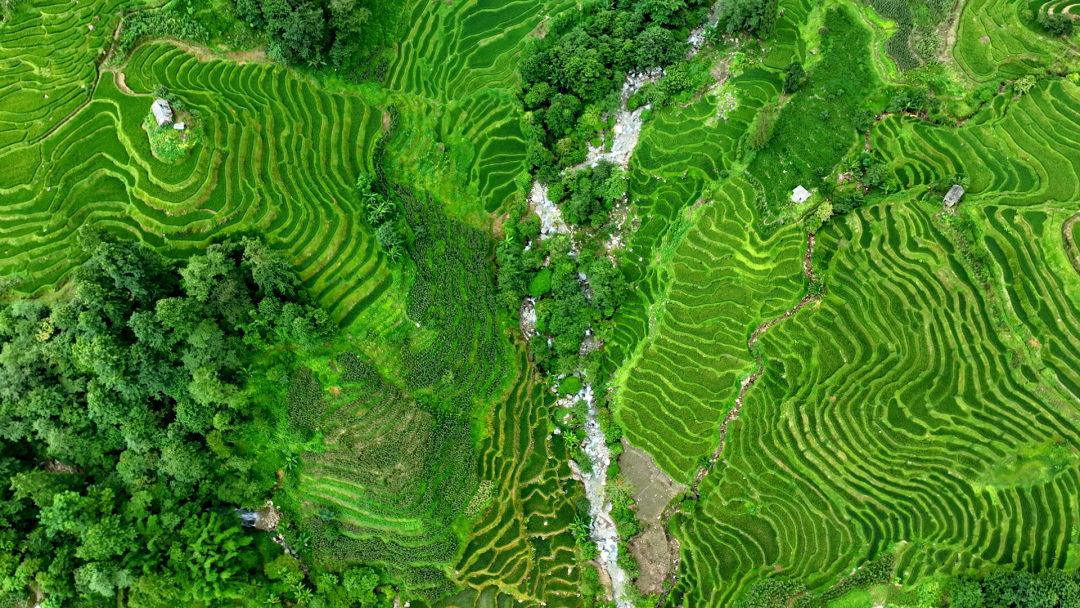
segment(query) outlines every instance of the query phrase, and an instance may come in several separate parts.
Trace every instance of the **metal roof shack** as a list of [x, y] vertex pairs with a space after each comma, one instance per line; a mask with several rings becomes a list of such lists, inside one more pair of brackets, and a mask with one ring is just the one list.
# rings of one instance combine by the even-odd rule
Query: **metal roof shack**
[[965, 192], [964, 188], [959, 185], [953, 185], [946, 194], [943, 201], [946, 207], [952, 207], [956, 205], [964, 194]]
[[811, 197], [811, 193], [806, 189], [800, 185], [793, 190], [793, 194], [791, 196], [791, 200], [796, 203], [802, 203]]
[[158, 98], [153, 103], [151, 109], [158, 126], [164, 126], [170, 124], [173, 120], [173, 112], [168, 102], [164, 99]]

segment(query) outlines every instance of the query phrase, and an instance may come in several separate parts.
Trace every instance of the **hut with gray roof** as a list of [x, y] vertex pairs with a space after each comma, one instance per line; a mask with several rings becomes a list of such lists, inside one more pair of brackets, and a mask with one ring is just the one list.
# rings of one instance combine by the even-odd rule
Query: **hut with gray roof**
[[165, 99], [158, 98], [154, 100], [151, 109], [157, 123], [160, 128], [173, 122], [173, 112], [171, 107]]
[[950, 208], [956, 205], [964, 194], [965, 192], [964, 188], [959, 185], [953, 185], [946, 194], [943, 201], [946, 207]]

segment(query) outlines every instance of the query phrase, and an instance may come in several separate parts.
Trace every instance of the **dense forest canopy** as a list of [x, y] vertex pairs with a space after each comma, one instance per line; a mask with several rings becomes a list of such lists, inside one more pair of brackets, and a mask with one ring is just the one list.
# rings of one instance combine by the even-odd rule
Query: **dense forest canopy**
[[31, 588], [51, 606], [115, 604], [114, 595], [126, 593], [130, 606], [164, 606], [176, 602], [204, 602], [274, 596], [301, 585], [295, 558], [257, 548], [232, 511], [237, 506], [258, 507], [273, 493], [273, 454], [249, 444], [255, 432], [273, 432], [282, 414], [255, 407], [246, 390], [246, 365], [264, 349], [310, 345], [337, 332], [324, 311], [310, 304], [288, 264], [255, 238], [214, 245], [179, 266], [136, 243], [84, 229], [79, 240], [89, 259], [74, 272], [70, 296], [49, 304], [33, 300], [15, 300], [0, 306], [0, 470], [11, 483], [0, 487], [0, 592], [6, 604], [22, 599]]
[[271, 56], [288, 63], [298, 63], [320, 68], [330, 63], [335, 66], [348, 65], [357, 53], [361, 28], [372, 17], [372, 11], [359, 0], [319, 0], [315, 1], [283, 0], [236, 0], [239, 18], [268, 33], [271, 41], [269, 48]]
[[613, 112], [620, 106], [619, 91], [627, 73], [648, 71], [677, 62], [685, 56], [687, 36], [689, 29], [706, 19], [710, 4], [703, 0], [620, 0], [612, 3], [589, 2], [579, 11], [568, 11], [554, 18], [546, 35], [527, 50], [519, 67], [524, 105], [527, 112], [525, 120], [529, 162], [539, 178], [546, 182], [556, 179], [559, 169], [583, 161], [587, 144], [595, 132], [604, 128], [599, 115]]

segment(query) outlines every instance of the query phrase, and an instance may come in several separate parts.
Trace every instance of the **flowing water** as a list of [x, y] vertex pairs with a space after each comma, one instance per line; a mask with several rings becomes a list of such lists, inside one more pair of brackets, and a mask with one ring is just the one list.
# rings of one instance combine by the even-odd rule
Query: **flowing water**
[[592, 522], [590, 537], [597, 545], [599, 554], [597, 560], [611, 582], [612, 592], [618, 608], [632, 608], [633, 604], [625, 598], [626, 586], [632, 582], [627, 574], [617, 563], [619, 535], [614, 521], [611, 516], [612, 504], [606, 493], [607, 471], [611, 462], [611, 455], [598, 420], [598, 410], [591, 384], [586, 383], [578, 394], [570, 398], [570, 404], [582, 398], [588, 405], [585, 427], [587, 437], [581, 446], [592, 464], [590, 473], [584, 473], [576, 463], [570, 462], [575, 477], [583, 483], [590, 506], [589, 513]]
[[[571, 461], [571, 467], [576, 478], [583, 483], [590, 506], [589, 513], [592, 522], [590, 536], [599, 549], [598, 563], [611, 583], [612, 594], [618, 608], [632, 608], [632, 603], [626, 599], [626, 588], [633, 582], [617, 562], [619, 534], [611, 514], [612, 504], [606, 493], [607, 471], [611, 463], [611, 454], [598, 421], [598, 410], [591, 384], [586, 383], [578, 394], [563, 399], [564, 405], [570, 406], [580, 398], [588, 403], [585, 427], [586, 438], [582, 446], [592, 465], [590, 473], [584, 473], [577, 464]], [[627, 103], [631, 96], [647, 83], [660, 81], [665, 72], [658, 68], [650, 72], [628, 74], [620, 95], [621, 107], [617, 113], [610, 150], [589, 146], [586, 160], [570, 170], [576, 171], [588, 166], [593, 166], [601, 159], [606, 159], [626, 169], [639, 139], [643, 123], [640, 114], [651, 106], [646, 105], [631, 111], [627, 111]], [[570, 230], [562, 218], [560, 208], [547, 198], [547, 186], [534, 182], [529, 198], [531, 205], [541, 220], [541, 238], [548, 238], [557, 234], [569, 234]], [[522, 306], [522, 332], [528, 337], [536, 320], [531, 299]], [[699, 51], [705, 40], [703, 24], [690, 33], [687, 59]], [[587, 288], [587, 277], [583, 277], [583, 286]], [[708, 20], [715, 24], [715, 14]]]

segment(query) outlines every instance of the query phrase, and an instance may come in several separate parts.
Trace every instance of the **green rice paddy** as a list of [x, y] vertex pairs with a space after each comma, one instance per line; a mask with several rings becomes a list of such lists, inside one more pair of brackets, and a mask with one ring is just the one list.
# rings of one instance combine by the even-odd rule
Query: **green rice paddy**
[[686, 560], [680, 585], [685, 601], [697, 605], [730, 604], [750, 580], [767, 573], [801, 580], [812, 589], [826, 588], [853, 567], [896, 551], [895, 577], [909, 585], [924, 576], [1004, 564], [1034, 570], [1064, 566], [1080, 539], [1071, 506], [1078, 487], [1076, 463], [1080, 448], [1073, 408], [1077, 395], [1075, 348], [1080, 322], [1076, 275], [1033, 272], [1034, 268], [1065, 269], [1058, 227], [1067, 215], [1050, 207], [1018, 209], [990, 204], [974, 206], [968, 212], [982, 236], [1003, 293], [984, 286], [966, 248], [973, 246], [940, 213], [937, 203], [906, 199], [870, 208], [822, 233], [817, 244], [830, 294], [818, 305], [810, 306], [764, 335], [765, 374], [749, 393], [738, 421], [729, 427], [724, 465], [705, 479], [698, 515], [679, 524]]
[[[867, 140], [875, 161], [886, 165], [902, 191], [829, 222], [818, 235], [812, 259], [828, 293], [764, 333], [752, 354], [747, 342], [755, 328], [786, 313], [807, 294], [805, 225], [779, 211], [792, 187], [834, 170], [865, 143], [853, 129], [854, 113], [883, 86], [872, 71], [872, 31], [846, 1], [783, 0], [775, 41], [716, 90], [653, 111], [627, 170], [636, 222], [619, 255], [632, 290], [616, 315], [606, 374], [614, 374], [613, 411], [631, 443], [648, 451], [668, 475], [688, 485], [718, 447], [720, 426], [761, 355], [765, 371], [749, 389], [716, 466], [703, 477], [696, 513], [674, 515], [670, 530], [681, 542], [677, 583], [667, 605], [731, 606], [758, 580], [775, 579], [816, 598], [868, 563], [907, 586], [929, 577], [998, 565], [1034, 570], [1076, 566], [1080, 535], [1075, 506], [1080, 489], [1080, 274], [1080, 221], [1064, 228], [1080, 199], [1080, 88], [1057, 74], [1072, 51], [1068, 41], [1045, 37], [1022, 20], [1016, 1], [967, 0], [949, 52], [966, 87], [1052, 72], [1023, 96], [997, 95], [960, 126], [941, 126], [913, 116], [884, 115]], [[227, 237], [258, 233], [293, 263], [308, 289], [364, 355], [339, 354], [291, 378], [294, 432], [323, 433], [327, 443], [300, 456], [298, 497], [327, 561], [381, 564], [397, 576], [416, 605], [449, 607], [578, 606], [583, 567], [570, 529], [583, 509], [562, 436], [550, 434], [557, 396], [539, 382], [495, 300], [492, 228], [518, 190], [525, 161], [515, 59], [531, 37], [543, 35], [547, 20], [575, 3], [480, 0], [406, 3], [383, 86], [327, 87], [280, 65], [191, 54], [179, 43], [147, 41], [120, 64], [104, 63], [124, 2], [28, 0], [0, 33], [0, 274], [17, 278], [15, 293], [42, 297], [63, 286], [81, 259], [74, 235], [92, 223], [181, 257]], [[788, 103], [773, 142], [747, 161], [739, 145], [758, 110], [781, 95], [781, 69], [793, 60], [830, 67], [829, 35], [864, 54], [828, 74], [857, 79], [864, 90], [814, 76]], [[381, 170], [400, 196], [411, 237], [404, 262], [391, 262], [377, 243], [352, 192], [358, 174]], [[142, 125], [157, 85], [163, 85], [197, 115], [202, 139], [178, 164], [155, 159]], [[968, 193], [956, 213], [945, 213], [931, 185], [953, 174], [968, 178]]]
[[1010, 79], [1031, 73], [1040, 73], [1050, 66], [1063, 54], [1067, 54], [1063, 47], [1068, 44], [1063, 40], [1041, 36], [1021, 21], [1019, 12], [1027, 3], [1004, 0], [974, 0], [966, 3], [956, 29], [956, 43], [951, 53], [958, 65], [968, 77], [981, 83], [998, 78]]
[[[359, 222], [357, 208], [350, 191], [359, 171], [368, 168], [371, 148], [380, 126], [381, 112], [357, 96], [331, 95], [277, 67], [222, 61], [201, 61], [169, 44], [147, 44], [134, 51], [123, 71], [125, 83], [133, 95], [121, 90], [116, 72], [103, 71], [89, 103], [46, 138], [4, 146], [0, 163], [13, 168], [0, 177], [5, 206], [0, 229], [6, 250], [0, 272], [22, 276], [18, 291], [37, 295], [59, 283], [80, 260], [72, 238], [81, 226], [90, 223], [123, 232], [154, 246], [179, 251], [192, 250], [225, 235], [251, 231], [263, 233], [294, 262], [306, 285], [337, 320], [346, 323], [358, 313], [358, 304], [389, 281], [385, 260]], [[203, 140], [183, 162], [169, 165], [153, 157], [142, 125], [156, 85], [162, 84], [202, 117]]]

